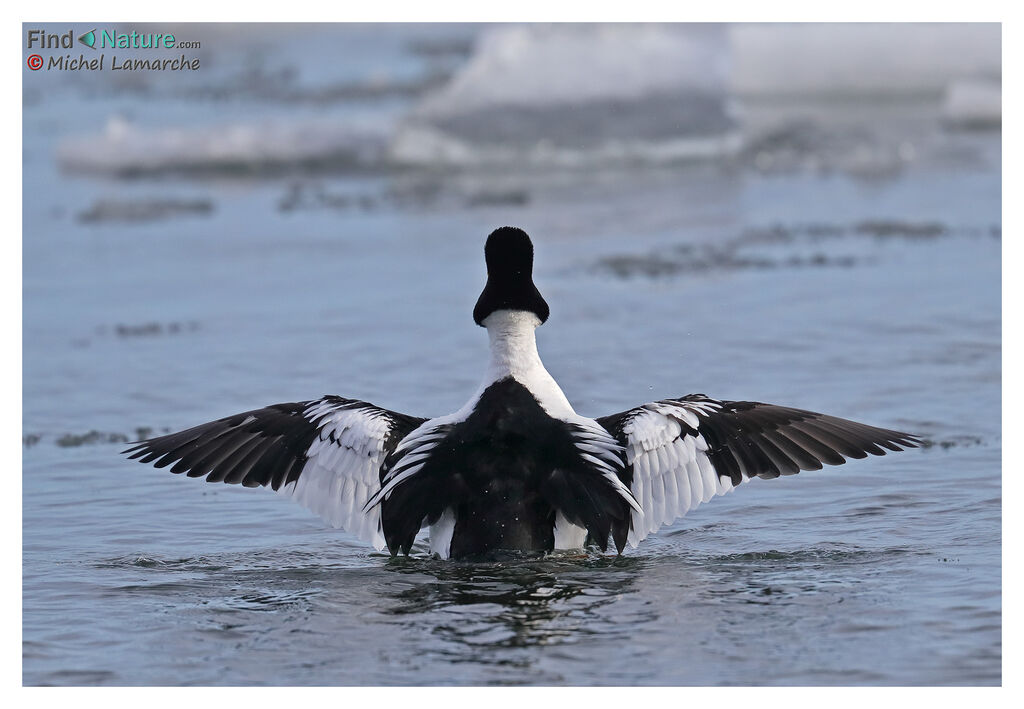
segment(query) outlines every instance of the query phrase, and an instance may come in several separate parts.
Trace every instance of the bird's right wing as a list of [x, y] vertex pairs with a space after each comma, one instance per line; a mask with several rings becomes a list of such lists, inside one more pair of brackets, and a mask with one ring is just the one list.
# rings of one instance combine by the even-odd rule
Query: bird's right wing
[[752, 477], [772, 478], [844, 463], [845, 457], [860, 458], [902, 450], [901, 446], [916, 447], [921, 442], [916, 436], [808, 411], [755, 402], [719, 401], [699, 394], [649, 403], [615, 415], [595, 419], [626, 448], [626, 466], [623, 479], [643, 508], [642, 514], [634, 511], [628, 541], [634, 547], [649, 534], [679, 518], [698, 505], [727, 492]]
[[220, 419], [172, 434], [138, 442], [124, 452], [131, 458], [163, 468], [169, 465], [172, 473], [185, 473], [190, 477], [203, 477], [209, 482], [240, 483], [247, 487], [267, 486], [299, 502], [335, 527], [342, 528], [381, 549], [385, 546], [378, 506], [365, 511], [365, 504], [380, 487], [380, 469], [385, 459], [401, 439], [426, 419], [399, 414], [364, 402], [327, 395], [319, 400], [275, 405]]

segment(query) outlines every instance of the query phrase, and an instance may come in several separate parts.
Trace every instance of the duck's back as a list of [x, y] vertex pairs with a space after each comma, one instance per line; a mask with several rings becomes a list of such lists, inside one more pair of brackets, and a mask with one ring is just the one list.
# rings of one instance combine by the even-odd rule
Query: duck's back
[[[382, 502], [383, 531], [393, 552], [411, 543], [422, 522], [431, 525], [431, 547], [443, 556], [468, 557], [500, 550], [545, 551], [555, 549], [555, 524], [559, 512], [582, 530], [595, 524], [607, 540], [606, 520], [629, 518], [629, 504], [610, 486], [593, 486], [593, 479], [601, 474], [581, 455], [579, 435], [572, 424], [549, 415], [524, 385], [509, 376], [488, 386], [463, 421], [442, 424], [428, 449], [409, 447], [403, 453], [422, 466]], [[582, 487], [596, 488], [582, 499], [579, 493]], [[398, 470], [404, 465], [400, 458], [390, 462]]]
[[572, 442], [555, 420], [548, 416], [525, 387], [510, 377], [493, 385], [485, 391], [473, 413], [452, 431], [451, 474], [459, 487], [460, 499], [454, 510], [455, 522], [450, 545], [450, 555], [461, 557], [502, 549], [529, 550], [551, 550], [554, 545], [554, 509], [544, 493], [545, 484], [567, 451], [571, 453]]

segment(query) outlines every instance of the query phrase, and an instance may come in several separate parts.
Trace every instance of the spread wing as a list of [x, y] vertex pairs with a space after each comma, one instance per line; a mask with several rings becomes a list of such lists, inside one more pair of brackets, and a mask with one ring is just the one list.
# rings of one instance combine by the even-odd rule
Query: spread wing
[[385, 546], [378, 508], [364, 510], [365, 503], [380, 487], [380, 467], [401, 439], [425, 420], [382, 409], [371, 404], [329, 395], [318, 400], [275, 405], [231, 416], [175, 433], [138, 442], [124, 452], [131, 458], [192, 477], [203, 477], [209, 482], [239, 483], [247, 487], [268, 486], [281, 494], [292, 498], [329, 522], [373, 544], [379, 550]]
[[625, 447], [627, 466], [621, 475], [642, 507], [643, 513], [634, 512], [628, 541], [633, 548], [645, 537], [682, 516], [701, 503], [732, 490], [737, 485], [753, 477], [772, 478], [844, 463], [847, 457], [860, 458], [917, 446], [921, 441], [914, 435], [878, 428], [818, 413], [756, 402], [718, 401], [700, 394], [650, 403], [596, 420]]

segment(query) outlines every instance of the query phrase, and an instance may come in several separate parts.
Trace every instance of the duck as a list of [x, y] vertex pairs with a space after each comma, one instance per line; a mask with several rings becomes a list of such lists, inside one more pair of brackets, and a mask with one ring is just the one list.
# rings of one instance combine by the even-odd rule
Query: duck
[[594, 419], [578, 414], [540, 359], [534, 331], [549, 319], [550, 308], [533, 281], [534, 246], [526, 231], [506, 225], [491, 232], [483, 247], [488, 277], [472, 312], [475, 323], [486, 330], [490, 344], [489, 362], [479, 388], [457, 412], [429, 419], [392, 411], [364, 401], [331, 395], [308, 401], [277, 404], [229, 416], [182, 431], [135, 442], [122, 453], [135, 460], [206, 481], [268, 488], [301, 504], [331, 524], [394, 556], [411, 554], [418, 535], [426, 529], [430, 555], [444, 559], [471, 559], [499, 552], [553, 552], [596, 548], [606, 554], [610, 543], [619, 555], [696, 508], [754, 478], [771, 479], [920, 446], [919, 436], [805, 410], [751, 401], [718, 400], [699, 393], [663, 399]]

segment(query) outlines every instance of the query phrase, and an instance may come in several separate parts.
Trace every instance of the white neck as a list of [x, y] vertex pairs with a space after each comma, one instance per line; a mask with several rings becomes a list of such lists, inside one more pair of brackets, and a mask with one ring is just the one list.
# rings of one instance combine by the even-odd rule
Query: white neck
[[492, 383], [504, 378], [511, 377], [526, 387], [548, 413], [553, 416], [575, 414], [569, 402], [541, 362], [536, 343], [535, 330], [542, 322], [533, 312], [514, 310], [497, 310], [483, 320], [490, 339], [490, 361], [481, 391]]
[[488, 375], [493, 381], [511, 375], [524, 374], [536, 368], [543, 369], [536, 344], [535, 329], [541, 324], [539, 318], [531, 312], [514, 310], [500, 310], [493, 313], [483, 320], [490, 339], [490, 359]]

